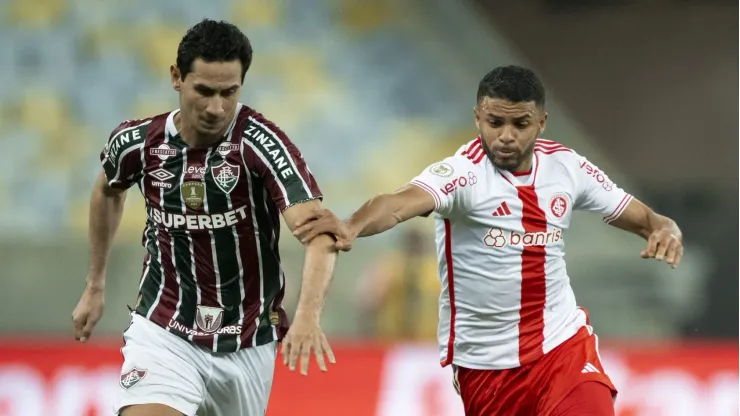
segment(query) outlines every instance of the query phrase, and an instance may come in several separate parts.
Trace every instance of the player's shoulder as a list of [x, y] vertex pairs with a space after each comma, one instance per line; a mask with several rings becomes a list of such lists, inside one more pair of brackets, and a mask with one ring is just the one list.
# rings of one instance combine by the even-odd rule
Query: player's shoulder
[[237, 124], [241, 127], [244, 138], [251, 139], [259, 139], [260, 135], [273, 138], [275, 140], [279, 140], [284, 142], [289, 140], [285, 132], [281, 129], [277, 123], [252, 107], [244, 104], [240, 104], [240, 108], [237, 117]]
[[168, 112], [149, 117], [136, 119], [129, 119], [121, 122], [111, 131], [108, 142], [110, 143], [119, 142], [123, 144], [142, 141], [140, 142], [144, 143], [146, 138], [157, 132], [158, 128], [163, 133], [168, 116], [172, 112]]
[[484, 166], [484, 162], [486, 159], [486, 154], [480, 137], [477, 137], [464, 144], [451, 156], [445, 159], [446, 162], [456, 167], [470, 169], [479, 168]]
[[581, 157], [576, 151], [571, 148], [565, 146], [558, 142], [542, 138], [538, 138], [535, 143], [534, 150], [535, 155], [540, 159], [551, 161], [557, 163], [568, 165], [572, 165], [576, 161], [580, 159]]

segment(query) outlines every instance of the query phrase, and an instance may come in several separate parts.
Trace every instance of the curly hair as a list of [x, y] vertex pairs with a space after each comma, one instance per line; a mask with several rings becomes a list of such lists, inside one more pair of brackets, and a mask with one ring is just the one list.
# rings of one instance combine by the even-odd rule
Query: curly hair
[[523, 102], [534, 102], [538, 107], [543, 108], [545, 104], [545, 90], [543, 84], [534, 72], [530, 69], [518, 66], [510, 65], [495, 68], [487, 74], [480, 82], [477, 93], [477, 102], [486, 97], [504, 99], [508, 101], [516, 103]]
[[208, 19], [204, 19], [189, 29], [183, 37], [178, 46], [176, 65], [180, 72], [181, 80], [185, 78], [192, 70], [192, 63], [199, 58], [206, 62], [228, 62], [238, 59], [242, 66], [242, 82], [244, 81], [244, 77], [251, 64], [253, 51], [249, 39], [233, 24], [223, 21], [216, 21]]

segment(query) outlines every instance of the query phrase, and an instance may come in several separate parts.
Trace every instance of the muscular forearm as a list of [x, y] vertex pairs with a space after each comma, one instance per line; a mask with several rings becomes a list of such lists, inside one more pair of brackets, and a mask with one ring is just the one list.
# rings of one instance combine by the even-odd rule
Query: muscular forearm
[[366, 237], [384, 232], [394, 227], [409, 218], [404, 218], [397, 203], [396, 198], [389, 194], [382, 194], [371, 199], [361, 206], [346, 222], [356, 237]]
[[106, 267], [112, 241], [121, 220], [125, 198], [125, 193], [113, 191], [107, 192], [103, 186], [96, 186], [91, 196], [89, 218], [89, 253], [88, 286], [103, 287]]
[[334, 245], [334, 239], [327, 235], [320, 235], [307, 244], [306, 248], [301, 289], [296, 315], [299, 316], [303, 315], [318, 320], [324, 305], [325, 297], [332, 277], [337, 255], [337, 251]]

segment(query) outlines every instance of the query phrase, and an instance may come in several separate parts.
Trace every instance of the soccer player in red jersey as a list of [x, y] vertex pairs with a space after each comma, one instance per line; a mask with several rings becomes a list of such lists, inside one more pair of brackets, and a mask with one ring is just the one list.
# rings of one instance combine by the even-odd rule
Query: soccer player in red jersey
[[318, 210], [308, 221], [296, 224], [295, 234], [306, 242], [326, 232], [335, 234], [338, 249], [348, 250], [355, 238], [379, 234], [413, 217], [435, 214], [439, 277], [442, 283], [438, 335], [441, 365], [453, 365], [455, 387], [459, 389], [467, 415], [480, 416], [536, 415], [541, 416], [583, 415], [614, 415], [613, 400], [618, 392], [605, 372], [598, 351], [598, 342], [584, 309], [578, 308], [565, 266], [563, 231], [569, 227], [573, 211], [584, 210], [601, 214], [606, 223], [644, 238], [648, 243], [640, 256], [662, 260], [675, 268], [682, 258], [682, 235], [674, 221], [658, 214], [613, 183], [603, 171], [576, 152], [556, 142], [539, 138], [546, 126], [545, 90], [537, 76], [529, 69], [509, 65], [492, 70], [480, 83], [474, 117], [479, 136], [464, 145], [452, 156], [433, 164], [395, 193], [380, 195], [368, 201], [345, 222], [339, 221], [330, 211]]
[[143, 240], [146, 251], [137, 301], [130, 324], [124, 333], [123, 361], [117, 411], [126, 416], [215, 415], [264, 415], [269, 395], [278, 343], [282, 340], [283, 361], [294, 370], [300, 355], [301, 373], [306, 374], [310, 354], [314, 355], [321, 370], [326, 371], [325, 354], [331, 363], [335, 361], [318, 321], [337, 253], [332, 236], [322, 236], [305, 245], [304, 276], [296, 316], [290, 329], [282, 303], [285, 282], [279, 254], [280, 214], [290, 227], [321, 206], [322, 193], [298, 149], [274, 123], [252, 108], [237, 101], [253, 56], [248, 38], [232, 24], [205, 19], [187, 31], [179, 45], [176, 64], [170, 68], [172, 86], [179, 94], [180, 109], [139, 120], [125, 121], [114, 129], [101, 155], [102, 169], [93, 189], [90, 205], [90, 262], [84, 292], [72, 315], [76, 339], [85, 343], [102, 314], [108, 251], [120, 221], [127, 188], [137, 185], [145, 198], [147, 217]]

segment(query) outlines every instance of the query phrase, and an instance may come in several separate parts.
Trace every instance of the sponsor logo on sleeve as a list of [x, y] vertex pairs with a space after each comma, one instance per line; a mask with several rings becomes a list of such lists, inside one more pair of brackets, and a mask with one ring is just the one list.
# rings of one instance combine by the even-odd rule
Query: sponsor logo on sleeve
[[453, 179], [442, 187], [441, 186], [440, 190], [444, 195], [448, 195], [458, 189], [477, 184], [478, 180], [477, 176], [472, 172], [468, 172], [467, 176], [460, 176]]
[[600, 184], [605, 191], [610, 191], [614, 188], [614, 183], [610, 181], [607, 175], [596, 167], [587, 161], [588, 160], [583, 159], [579, 166], [587, 175]]
[[452, 166], [444, 162], [440, 162], [431, 166], [429, 169], [429, 172], [437, 176], [444, 177], [449, 177], [453, 174], [454, 170]]

